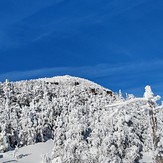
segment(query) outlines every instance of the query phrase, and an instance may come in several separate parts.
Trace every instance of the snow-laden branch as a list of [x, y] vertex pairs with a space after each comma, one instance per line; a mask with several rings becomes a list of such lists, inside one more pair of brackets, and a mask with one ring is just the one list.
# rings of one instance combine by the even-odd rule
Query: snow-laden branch
[[159, 105], [161, 106], [158, 106], [152, 109], [155, 110], [159, 110], [163, 109], [163, 105]]
[[135, 98], [133, 99], [129, 99], [131, 100], [116, 103], [110, 105], [106, 105], [105, 108], [110, 108], [117, 107], [115, 111], [109, 115], [109, 118], [111, 118], [116, 114], [119, 112], [120, 108], [126, 107], [127, 106], [131, 104], [135, 104], [137, 102], [143, 102], [147, 103], [149, 101], [145, 98]]
[[118, 114], [119, 109], [118, 107], [114, 112], [109, 115], [109, 118], [112, 118], [117, 112]]
[[148, 108], [152, 109], [154, 112], [154, 110], [158, 110], [163, 109], [163, 105], [158, 106], [154, 108], [152, 108], [148, 107], [148, 102], [152, 101], [156, 101], [160, 98], [157, 98], [160, 96], [155, 96], [157, 97], [152, 97], [154, 98], [150, 100], [144, 97], [142, 98], [136, 98], [126, 101], [115, 103], [110, 105], [106, 105], [105, 108], [110, 108], [117, 107], [117, 108], [114, 112], [110, 114], [109, 118], [113, 117], [120, 109], [121, 108], [122, 110], [122, 108], [127, 106], [131, 104], [135, 104], [137, 102], [144, 102], [144, 106], [142, 106], [143, 111]]
[[116, 103], [109, 105], [104, 106], [107, 108], [118, 107], [123, 107], [133, 103], [140, 102], [148, 102], [148, 99], [144, 98], [136, 98], [126, 101]]

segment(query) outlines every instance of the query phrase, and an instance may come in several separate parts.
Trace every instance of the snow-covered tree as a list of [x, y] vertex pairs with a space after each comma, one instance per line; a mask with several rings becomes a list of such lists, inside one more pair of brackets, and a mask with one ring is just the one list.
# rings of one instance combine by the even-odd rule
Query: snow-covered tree
[[160, 136], [158, 132], [157, 116], [156, 112], [158, 111], [156, 110], [163, 109], [163, 106], [158, 107], [157, 102], [161, 97], [159, 96], [154, 96], [154, 95], [152, 91], [150, 86], [146, 86], [145, 89], [144, 98], [147, 99], [147, 106], [149, 118], [150, 133], [152, 141], [152, 145], [153, 155], [154, 162], [158, 163], [163, 162], [163, 158], [161, 154], [162, 152], [163, 154], [163, 149], [161, 144], [162, 142], [160, 140]]

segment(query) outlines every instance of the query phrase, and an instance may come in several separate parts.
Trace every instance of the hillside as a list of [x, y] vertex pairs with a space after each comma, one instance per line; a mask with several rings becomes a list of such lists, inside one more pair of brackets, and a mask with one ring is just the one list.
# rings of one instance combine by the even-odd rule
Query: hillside
[[[53, 138], [53, 132], [56, 128], [55, 123], [56, 119], [64, 112], [65, 112], [69, 109], [82, 106], [91, 105], [102, 105], [103, 102], [107, 104], [113, 99], [111, 91], [100, 86], [94, 83], [84, 79], [74, 77], [66, 76], [61, 77], [47, 78], [35, 80], [15, 82], [10, 82], [0, 83], [0, 120], [1, 124], [0, 129], [1, 134], [5, 135], [5, 145], [1, 145], [0, 151], [4, 152], [11, 149], [15, 147], [15, 145], [21, 146], [44, 141]], [[94, 102], [96, 99], [96, 103]]]
[[[160, 139], [157, 143], [157, 156], [162, 152], [162, 145], [158, 143], [162, 142], [162, 135], [163, 117], [162, 111], [156, 102], [158, 100], [158, 96], [154, 96], [149, 87], [146, 88], [145, 98], [137, 98], [132, 95], [128, 95], [124, 98], [121, 93], [115, 93], [110, 90], [92, 82], [84, 79], [68, 76], [59, 76], [61, 77], [45, 78], [34, 80], [25, 81], [0, 83], [0, 152], [5, 152], [14, 149], [17, 145], [19, 148], [28, 145], [40, 142], [44, 142], [50, 139], [54, 139], [53, 149], [50, 158], [52, 162], [70, 163], [68, 162], [77, 163], [94, 163], [99, 162], [103, 163], [107, 162], [112, 163], [120, 163], [139, 162], [143, 153], [153, 150], [153, 145], [154, 141], [152, 138], [153, 131], [150, 130], [150, 115], [157, 117], [157, 135], [154, 137]], [[156, 112], [153, 112], [152, 108], [156, 108]], [[152, 110], [152, 115], [148, 112]]]

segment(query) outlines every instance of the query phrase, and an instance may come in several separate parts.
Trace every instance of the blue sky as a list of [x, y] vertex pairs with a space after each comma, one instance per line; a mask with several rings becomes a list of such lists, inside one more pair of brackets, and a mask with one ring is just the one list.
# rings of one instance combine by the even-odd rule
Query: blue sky
[[0, 81], [4, 81], [6, 78], [13, 81], [18, 80], [42, 77], [50, 77], [58, 75], [65, 75], [67, 74], [86, 78], [98, 83], [114, 91], [118, 91], [120, 88], [124, 92], [133, 93], [138, 96], [142, 96], [146, 84], [151, 85], [155, 93], [163, 96], [163, 9], [163, 1], [159, 0], [139, 0], [135, 1], [131, 0], [57, 0], [0, 0], [0, 77]]

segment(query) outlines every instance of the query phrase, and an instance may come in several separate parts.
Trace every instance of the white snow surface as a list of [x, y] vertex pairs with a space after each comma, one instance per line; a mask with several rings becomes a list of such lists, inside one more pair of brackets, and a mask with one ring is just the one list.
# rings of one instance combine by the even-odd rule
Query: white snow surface
[[152, 163], [152, 154], [153, 156], [152, 152], [144, 152], [143, 155], [143, 157], [140, 161], [140, 163]]
[[42, 154], [46, 154], [48, 153], [50, 157], [50, 153], [52, 149], [53, 145], [53, 140], [48, 140], [48, 141], [43, 143], [39, 143], [32, 145], [25, 146], [21, 148], [18, 149], [18, 151], [17, 155], [19, 158], [17, 159], [13, 157], [13, 152], [15, 151], [11, 151], [4, 153], [0, 153], [0, 155], [3, 155], [3, 158], [0, 159], [0, 163], [40, 163], [42, 162], [42, 158], [41, 156]]

